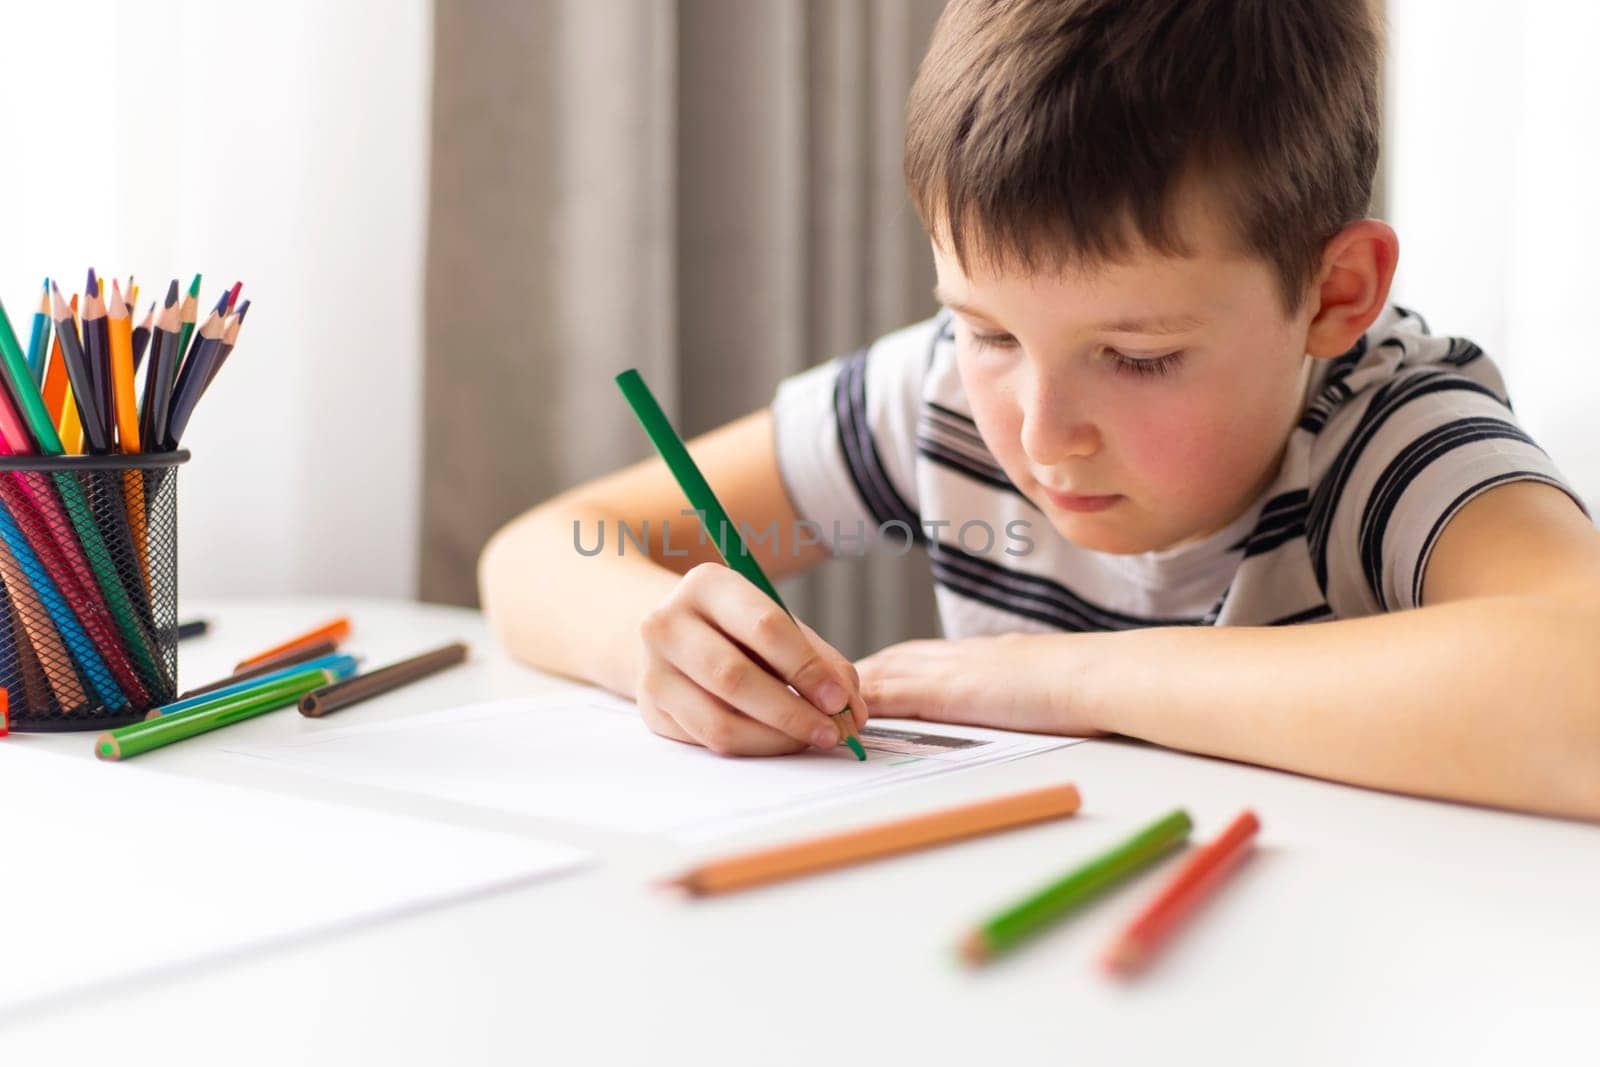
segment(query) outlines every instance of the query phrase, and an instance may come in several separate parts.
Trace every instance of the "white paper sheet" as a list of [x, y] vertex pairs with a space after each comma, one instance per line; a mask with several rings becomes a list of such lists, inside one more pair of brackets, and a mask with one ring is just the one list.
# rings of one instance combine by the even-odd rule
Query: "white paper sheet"
[[[1071, 739], [909, 721], [873, 720], [867, 731], [868, 762], [858, 762], [846, 748], [774, 758], [730, 759], [655, 736], [642, 725], [633, 704], [601, 690], [576, 689], [547, 697], [491, 702], [390, 721], [324, 730], [292, 742], [229, 748], [225, 750], [329, 777], [495, 809], [639, 832], [665, 832], [689, 839], [712, 837], [816, 805], [842, 801], [904, 782], [969, 767], [992, 764], [1074, 743]], [[936, 743], [917, 743], [918, 734]]]
[[128, 763], [97, 763], [85, 740], [82, 757], [29, 749], [26, 740], [0, 740], [0, 861], [5, 872], [5, 918], [0, 940], [0, 1021], [140, 976], [274, 942], [285, 941], [526, 882], [580, 866], [588, 856], [567, 846], [163, 775]]

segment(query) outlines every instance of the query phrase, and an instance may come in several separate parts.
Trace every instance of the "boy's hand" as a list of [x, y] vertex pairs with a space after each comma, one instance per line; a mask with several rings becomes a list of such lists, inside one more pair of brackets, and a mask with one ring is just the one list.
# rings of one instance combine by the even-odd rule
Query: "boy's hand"
[[703, 746], [723, 755], [770, 755], [794, 753], [810, 746], [829, 750], [841, 741], [839, 730], [829, 715], [850, 705], [859, 728], [867, 719], [856, 670], [848, 660], [733, 570], [720, 564], [702, 564], [689, 571], [658, 608], [645, 617], [639, 628], [642, 650], [634, 695], [646, 724], [659, 735]]
[[860, 686], [876, 716], [920, 719], [1033, 732], [1087, 736], [1103, 733], [1074, 713], [1070, 701], [1073, 672], [1067, 634], [1009, 634], [953, 640], [915, 640], [889, 646], [859, 661]]

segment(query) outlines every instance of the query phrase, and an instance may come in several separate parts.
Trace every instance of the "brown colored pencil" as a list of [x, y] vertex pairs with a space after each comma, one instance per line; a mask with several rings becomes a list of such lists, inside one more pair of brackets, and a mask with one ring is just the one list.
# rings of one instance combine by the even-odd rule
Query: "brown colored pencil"
[[245, 669], [236, 670], [233, 674], [180, 694], [179, 699], [185, 699], [221, 688], [289, 666], [332, 654], [338, 650], [335, 641], [324, 640], [287, 649], [268, 659], [260, 661]]
[[302, 697], [299, 706], [301, 713], [309, 717], [318, 717], [422, 679], [465, 661], [468, 649], [466, 643], [456, 642], [428, 652], [318, 689]]
[[731, 857], [701, 865], [669, 882], [697, 897], [735, 891], [777, 881], [1071, 815], [1077, 811], [1081, 802], [1077, 787], [1069, 784], [1039, 789]]

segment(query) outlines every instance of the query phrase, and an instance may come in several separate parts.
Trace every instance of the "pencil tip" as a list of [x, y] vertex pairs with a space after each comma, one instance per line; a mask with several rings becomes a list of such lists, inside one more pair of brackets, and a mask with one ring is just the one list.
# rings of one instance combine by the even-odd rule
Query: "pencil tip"
[[244, 300], [235, 313], [236, 320], [236, 324], [242, 324], [251, 304], [251, 300]]
[[847, 736], [845, 740], [847, 744], [856, 757], [858, 761], [865, 761], [867, 757], [865, 750], [858, 738], [851, 736]]
[[179, 282], [175, 277], [170, 283], [163, 306], [168, 308], [173, 306], [178, 302]]
[[187, 293], [192, 296], [198, 296], [201, 283], [201, 273], [196, 273], [193, 278]]
[[94, 267], [88, 269], [85, 291], [85, 295], [89, 298], [95, 298], [98, 294], [98, 284]]

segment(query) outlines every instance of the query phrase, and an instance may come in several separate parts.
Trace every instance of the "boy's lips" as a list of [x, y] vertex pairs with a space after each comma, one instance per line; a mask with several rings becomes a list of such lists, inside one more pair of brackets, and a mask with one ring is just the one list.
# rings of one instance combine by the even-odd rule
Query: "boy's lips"
[[1041, 490], [1054, 505], [1065, 510], [1080, 512], [1092, 512], [1104, 510], [1123, 498], [1119, 495], [1089, 495], [1060, 492], [1041, 486]]

